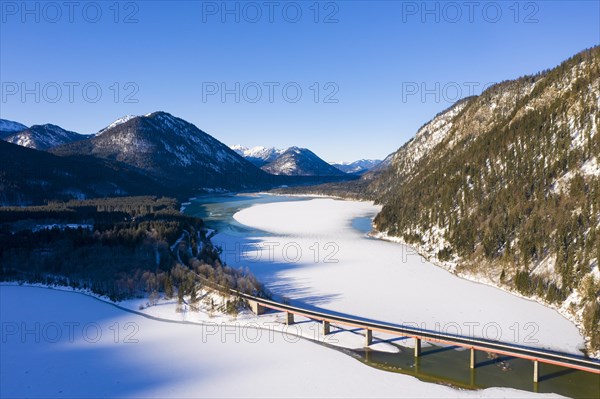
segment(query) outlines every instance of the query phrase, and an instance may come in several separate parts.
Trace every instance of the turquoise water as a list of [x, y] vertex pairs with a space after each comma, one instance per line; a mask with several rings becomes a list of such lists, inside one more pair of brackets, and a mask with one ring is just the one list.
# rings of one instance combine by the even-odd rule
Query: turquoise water
[[[205, 222], [206, 226], [219, 232], [234, 236], [248, 236], [259, 232], [257, 229], [251, 229], [237, 222], [232, 216], [241, 210], [257, 204], [262, 204], [278, 202], [303, 201], [311, 198], [305, 197], [296, 197], [280, 196], [261, 194], [251, 194], [249, 195], [230, 195], [203, 197], [199, 197], [190, 201], [191, 203], [184, 211], [185, 214], [202, 218]], [[262, 236], [268, 233], [260, 232]]]
[[[250, 236], [259, 232], [263, 236], [269, 233], [245, 226], [237, 222], [233, 217], [233, 215], [243, 209], [259, 204], [282, 202], [303, 201], [313, 199], [313, 197], [295, 197], [260, 194], [249, 194], [247, 195], [226, 195], [220, 196], [200, 197], [190, 201], [192, 203], [186, 207], [184, 211], [185, 214], [202, 218], [205, 222], [207, 227], [233, 236]], [[358, 217], [353, 219], [351, 224], [353, 228], [362, 233], [369, 233], [372, 229], [372, 217]]]

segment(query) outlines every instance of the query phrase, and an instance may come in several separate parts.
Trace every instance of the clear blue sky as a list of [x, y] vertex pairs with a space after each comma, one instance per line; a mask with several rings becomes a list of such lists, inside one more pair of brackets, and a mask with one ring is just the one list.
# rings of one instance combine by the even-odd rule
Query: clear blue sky
[[[600, 44], [600, 9], [598, 1], [575, 1], [373, 2], [353, 1], [321, 2], [315, 7], [315, 1], [229, 2], [225, 11], [221, 2], [165, 1], [116, 2], [112, 1], [79, 2], [71, 9], [62, 2], [2, 2], [1, 7], [0, 47], [1, 117], [29, 125], [51, 123], [82, 133], [94, 133], [121, 116], [163, 110], [188, 120], [226, 144], [308, 147], [328, 161], [382, 158], [412, 137], [420, 126], [459, 97], [481, 90], [481, 86], [550, 68], [583, 49]], [[223, 101], [221, 91], [223, 83], [228, 91]], [[296, 89], [302, 89], [302, 96], [297, 98]]]

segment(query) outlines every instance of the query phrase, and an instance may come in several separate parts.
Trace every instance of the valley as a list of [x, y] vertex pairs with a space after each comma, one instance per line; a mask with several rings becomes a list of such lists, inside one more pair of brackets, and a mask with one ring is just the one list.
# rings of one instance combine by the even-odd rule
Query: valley
[[[536, 52], [512, 49], [526, 44], [519, 35], [498, 58], [476, 59], [473, 49], [450, 55], [472, 42], [486, 53], [489, 40], [472, 34], [458, 46], [443, 43], [477, 25], [457, 25], [451, 36], [446, 21], [433, 27], [436, 52], [401, 58], [391, 49], [390, 30], [421, 31], [417, 19], [357, 30], [380, 5], [354, 2], [340, 14], [356, 18], [353, 30], [330, 20], [338, 3], [315, 3], [304, 12], [313, 20], [284, 24], [285, 43], [271, 32], [275, 22], [232, 25], [207, 23], [219, 4], [184, 2], [190, 13], [180, 14], [181, 27], [160, 30], [165, 39], [182, 27], [197, 32], [198, 20], [183, 22], [202, 8], [202, 52], [193, 36], [167, 42], [147, 40], [177, 7], [158, 6], [160, 2], [148, 2], [143, 16], [161, 16], [127, 55], [121, 48], [140, 25], [118, 21], [121, 4], [114, 3], [113, 28], [125, 32], [112, 44], [120, 62], [106, 64], [106, 43], [78, 71], [96, 70], [98, 76], [141, 65], [139, 83], [146, 83], [147, 102], [121, 102], [112, 88], [112, 103], [58, 104], [24, 104], [41, 93], [25, 89], [17, 106], [7, 100], [17, 92], [4, 93], [0, 123], [0, 397], [465, 397], [546, 397], [599, 398], [600, 391], [600, 46], [595, 42], [577, 47], [547, 40], [562, 49], [538, 60]], [[284, 103], [259, 103], [226, 88], [260, 87], [259, 77], [270, 83], [268, 71], [285, 81]], [[440, 79], [470, 79], [497, 79], [478, 92], [440, 101]], [[2, 66], [12, 77], [39, 67], [27, 55], [3, 57], [15, 47], [5, 41], [3, 17]], [[304, 42], [308, 21], [315, 30], [310, 54], [297, 54], [285, 46]], [[188, 94], [198, 88], [221, 87], [220, 96], [202, 94], [202, 102]], [[387, 7], [402, 7], [404, 20], [417, 3], [389, 3]], [[136, 82], [114, 82], [109, 88], [143, 87]], [[2, 81], [2, 88], [46, 87]], [[252, 42], [237, 48], [229, 35]], [[88, 26], [102, 33], [107, 23]], [[512, 30], [540, 28], [537, 23]], [[562, 12], [578, 13], [570, 4]]]
[[461, 100], [436, 116], [420, 128], [414, 137], [383, 161], [387, 168], [376, 169], [347, 184], [330, 183], [321, 186], [278, 189], [277, 193], [303, 193], [372, 200], [384, 207], [373, 221], [378, 237], [409, 245], [429, 260], [460, 276], [492, 285], [551, 306], [578, 325], [586, 337], [588, 354], [597, 358], [600, 350], [600, 305], [598, 301], [600, 289], [599, 249], [600, 203], [598, 156], [600, 148], [598, 129], [600, 118], [600, 48], [596, 47], [577, 54], [553, 69], [494, 85], [480, 95]]

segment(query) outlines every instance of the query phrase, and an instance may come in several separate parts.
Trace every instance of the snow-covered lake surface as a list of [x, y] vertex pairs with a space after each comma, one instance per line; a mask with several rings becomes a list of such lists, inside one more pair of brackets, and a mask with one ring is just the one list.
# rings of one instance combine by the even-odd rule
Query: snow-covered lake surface
[[128, 312], [85, 295], [42, 288], [0, 285], [0, 311], [2, 327], [0, 358], [0, 398], [21, 397], [40, 398], [57, 397], [76, 398], [129, 397], [133, 398], [244, 397], [539, 397], [535, 394], [508, 389], [489, 389], [481, 391], [456, 390], [445, 386], [425, 383], [406, 375], [385, 372], [366, 366], [344, 354], [303, 340], [293, 340], [280, 333], [257, 330], [174, 323], [155, 320]]
[[249, 268], [273, 293], [289, 298], [296, 304], [390, 323], [411, 325], [433, 330], [488, 338], [580, 354], [579, 349], [585, 342], [574, 324], [552, 309], [489, 286], [462, 279], [428, 262], [407, 246], [370, 238], [357, 228], [357, 221], [364, 226], [364, 218], [374, 217], [380, 208], [368, 202], [346, 201], [323, 198], [301, 201], [263, 203], [254, 205], [235, 213], [234, 219], [255, 233], [245, 235], [220, 233], [212, 241], [223, 247], [223, 259], [231, 265]]

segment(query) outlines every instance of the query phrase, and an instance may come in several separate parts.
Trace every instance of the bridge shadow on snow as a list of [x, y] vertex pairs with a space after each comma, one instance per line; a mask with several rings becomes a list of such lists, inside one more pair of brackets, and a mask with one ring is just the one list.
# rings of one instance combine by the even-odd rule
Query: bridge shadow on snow
[[[265, 240], [245, 237], [237, 237], [220, 233], [213, 239], [214, 243], [222, 247], [223, 251], [221, 255], [223, 262], [232, 267], [247, 267], [262, 284], [272, 293], [275, 300], [280, 301], [287, 299], [296, 306], [300, 305], [308, 309], [322, 309], [317, 306], [323, 306], [339, 298], [341, 294], [318, 294], [306, 284], [285, 274], [289, 271], [310, 267], [318, 267], [318, 264], [297, 262], [286, 262], [271, 260], [267, 252], [259, 256], [257, 248], [261, 248], [262, 241], [269, 242], [269, 236], [264, 236]], [[280, 249], [284, 244], [282, 243], [276, 247]]]
[[339, 326], [335, 326], [333, 327], [332, 327], [329, 335], [332, 335], [340, 333], [349, 332], [358, 335], [362, 335], [364, 334], [360, 333], [364, 331], [364, 329], [358, 328], [343, 328]]
[[[19, 295], [19, 309], [12, 311], [2, 303], [3, 321], [32, 324], [34, 320], [42, 325], [49, 323], [60, 327], [58, 341], [36, 340], [34, 335], [24, 340], [9, 341], [2, 345], [3, 357], [12, 366], [3, 371], [11, 380], [20, 381], [17, 385], [3, 387], [3, 396], [21, 396], [94, 398], [99, 397], [142, 397], [151, 392], [194, 381], [199, 385], [208, 384], [220, 374], [205, 362], [193, 362], [194, 356], [186, 353], [202, 356], [204, 345], [173, 345], [175, 354], [161, 347], [170, 343], [169, 327], [150, 318], [123, 311], [112, 305], [83, 294], [40, 287], [3, 287], [3, 291], [14, 290], [27, 290], [25, 295]], [[125, 323], [132, 323], [138, 328], [128, 344], [127, 337], [131, 330], [124, 329]], [[172, 355], [186, 357], [178, 367], [171, 367]], [[182, 328], [197, 330], [192, 336], [201, 336], [201, 326], [186, 325]], [[157, 329], [166, 328], [162, 333], [152, 334]], [[149, 359], [148, 352], [157, 349]], [[50, 309], [44, 303], [52, 303]], [[120, 332], [116, 336], [115, 325]]]

